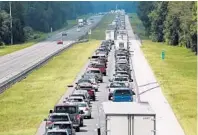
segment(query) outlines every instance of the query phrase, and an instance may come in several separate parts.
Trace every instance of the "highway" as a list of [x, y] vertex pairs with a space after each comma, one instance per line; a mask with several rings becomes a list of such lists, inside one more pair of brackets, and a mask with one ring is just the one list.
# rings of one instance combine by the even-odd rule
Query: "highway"
[[[52, 36], [48, 39], [42, 42], [36, 44], [32, 46], [18, 51], [7, 55], [3, 56], [0, 57], [0, 94], [2, 91], [1, 87], [8, 83], [17, 78], [22, 74], [29, 71], [31, 69], [38, 64], [42, 63], [44, 61], [49, 57], [66, 48], [70, 45], [76, 41], [82, 36], [86, 34], [89, 30], [90, 29], [96, 26], [100, 21], [102, 17], [103, 16], [92, 16], [94, 23], [91, 24], [84, 27], [78, 32], [77, 33], [77, 28], [76, 26], [66, 31], [68, 35], [62, 38], [62, 31]], [[62, 40], [60, 39], [64, 40], [63, 45], [57, 45], [57, 40]]]
[[[177, 120], [170, 106], [165, 98], [157, 81], [155, 77], [140, 48], [141, 44], [136, 38], [134, 34], [129, 21], [128, 16], [126, 16], [126, 28], [128, 31], [130, 46], [130, 50], [134, 52], [131, 58], [131, 62], [133, 67], [132, 74], [134, 79], [133, 86], [135, 89], [136, 95], [136, 102], [149, 102], [151, 105], [157, 116], [156, 135], [184, 135], [183, 130]], [[101, 103], [108, 100], [108, 91], [106, 87], [109, 83], [108, 80], [113, 77], [114, 65], [114, 50], [113, 48], [109, 54], [108, 60], [107, 75], [108, 76], [104, 76], [104, 82], [99, 84], [99, 92], [95, 93], [97, 98], [95, 102], [92, 102], [92, 119], [84, 119], [84, 127], [81, 127], [81, 131], [76, 133], [78, 135], [97, 135], [97, 128], [101, 126], [101, 131], [102, 135], [104, 135], [105, 118], [103, 112]], [[42, 122], [37, 131], [35, 135], [42, 135], [45, 131], [45, 122]], [[89, 61], [84, 65], [84, 67], [78, 75], [73, 83], [73, 85], [80, 79], [82, 74], [84, 73]], [[63, 99], [73, 92], [73, 88], [69, 88], [59, 101], [59, 103], [62, 103]], [[141, 128], [144, 129], [144, 127]]]
[[[80, 130], [81, 130], [80, 132], [76, 132], [76, 135], [97, 135], [97, 128], [100, 127], [101, 127], [101, 131], [102, 135], [104, 134], [105, 130], [104, 131], [105, 121], [105, 117], [102, 108], [102, 102], [107, 101], [108, 101], [108, 91], [106, 87], [109, 83], [109, 81], [108, 80], [113, 78], [114, 71], [115, 67], [114, 46], [113, 48], [109, 54], [107, 68], [107, 76], [103, 76], [104, 82], [99, 84], [99, 92], [96, 92], [96, 101], [92, 102], [92, 119], [84, 119], [84, 127], [81, 127]], [[40, 126], [37, 131], [36, 135], [43, 135], [45, 131], [45, 122], [42, 122]], [[89, 60], [76, 78], [73, 84], [74, 86], [76, 81], [79, 80], [85, 71], [89, 63]], [[71, 94], [73, 90], [73, 88], [68, 88], [68, 89], [66, 92], [62, 97], [58, 103], [62, 103], [64, 98]], [[128, 23], [127, 24], [126, 29], [130, 30], [130, 27]], [[128, 16], [126, 16], [126, 19], [128, 19]], [[136, 97], [137, 100], [140, 97]], [[135, 34], [131, 35], [134, 36], [134, 35]], [[133, 37], [132, 37], [133, 39], [135, 38]], [[133, 85], [136, 83], [132, 84]], [[134, 85], [133, 87], [135, 87]], [[133, 73], [132, 74], [133, 76]], [[138, 103], [138, 100], [137, 101]], [[46, 116], [47, 118], [47, 115]]]

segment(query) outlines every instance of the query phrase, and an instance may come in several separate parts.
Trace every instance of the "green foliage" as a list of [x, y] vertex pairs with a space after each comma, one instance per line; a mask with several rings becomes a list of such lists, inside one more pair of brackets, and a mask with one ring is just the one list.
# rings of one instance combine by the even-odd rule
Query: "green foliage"
[[138, 14], [144, 25], [146, 29], [147, 34], [149, 34], [152, 41], [163, 42], [165, 41], [167, 44], [184, 46], [187, 48], [191, 48], [191, 50], [197, 52], [197, 2], [189, 1], [183, 1], [181, 2], [175, 1], [165, 2], [157, 1], [155, 2], [140, 2], [138, 8]]

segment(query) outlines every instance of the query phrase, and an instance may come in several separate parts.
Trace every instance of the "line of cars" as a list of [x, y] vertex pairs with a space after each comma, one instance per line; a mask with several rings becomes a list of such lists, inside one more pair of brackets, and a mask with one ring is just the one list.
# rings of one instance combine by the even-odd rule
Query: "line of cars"
[[[114, 55], [115, 59], [115, 70], [112, 79], [109, 79], [110, 84], [107, 87], [108, 91], [109, 89], [108, 99], [113, 101], [114, 102], [133, 102], [135, 99], [135, 94], [132, 83], [133, 81], [133, 79], [131, 75], [130, 60], [129, 44], [128, 39], [128, 34], [125, 32], [122, 31], [125, 30], [125, 16], [123, 15], [118, 15], [115, 22], [117, 23], [116, 35], [117, 37], [115, 41], [115, 51]], [[121, 36], [122, 37], [126, 36], [126, 38], [117, 39]]]
[[83, 122], [85, 118], [90, 119], [92, 118], [91, 113], [91, 102], [96, 100], [96, 91], [97, 93], [99, 87], [99, 83], [103, 83], [103, 76], [107, 75], [106, 71], [108, 59], [108, 55], [111, 50], [112, 46], [114, 42], [110, 40], [106, 40], [102, 42], [100, 46], [90, 58], [89, 56], [90, 62], [85, 72], [81, 77], [75, 84], [75, 86], [73, 85], [68, 85], [68, 87], [73, 87], [74, 89], [72, 93], [72, 94], [65, 98], [61, 104], [58, 104], [54, 106], [53, 110], [50, 110], [49, 113], [48, 118], [44, 119], [45, 123], [45, 135], [74, 135], [77, 133], [75, 132], [80, 132], [80, 127], [84, 126], [84, 122]]

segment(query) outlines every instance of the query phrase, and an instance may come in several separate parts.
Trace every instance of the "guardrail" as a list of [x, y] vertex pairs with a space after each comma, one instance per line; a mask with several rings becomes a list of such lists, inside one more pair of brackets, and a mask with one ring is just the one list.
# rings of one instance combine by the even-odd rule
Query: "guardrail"
[[[59, 50], [48, 56], [42, 60], [40, 61], [28, 68], [8, 79], [1, 83], [0, 84], [0, 94], [4, 92], [6, 89], [10, 87], [17, 82], [18, 82], [24, 79], [34, 70], [39, 68], [50, 60], [50, 59], [59, 54], [70, 47], [71, 47], [75, 44], [85, 42], [89, 41], [87, 40], [89, 39], [80, 40], [81, 38], [87, 34], [86, 32], [85, 34], [84, 34], [77, 39], [77, 40], [72, 43], [71, 43], [67, 46]], [[98, 21], [95, 25], [90, 28], [91, 29], [95, 29], [102, 19], [104, 17], [102, 17], [100, 21]]]

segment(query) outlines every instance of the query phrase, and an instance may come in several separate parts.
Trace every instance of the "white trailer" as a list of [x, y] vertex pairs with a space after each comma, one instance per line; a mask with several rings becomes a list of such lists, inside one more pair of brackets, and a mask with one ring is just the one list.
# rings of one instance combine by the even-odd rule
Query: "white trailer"
[[125, 102], [104, 102], [103, 104], [103, 108], [105, 115], [105, 135], [156, 135], [156, 115], [153, 111], [148, 103]]
[[106, 30], [105, 35], [106, 33], [106, 38], [104, 39], [109, 40], [110, 39], [111, 40], [115, 40], [115, 31], [113, 30]]
[[129, 42], [126, 40], [118, 39], [120, 40], [114, 40], [115, 46], [115, 50], [123, 49], [128, 50], [129, 48]]

